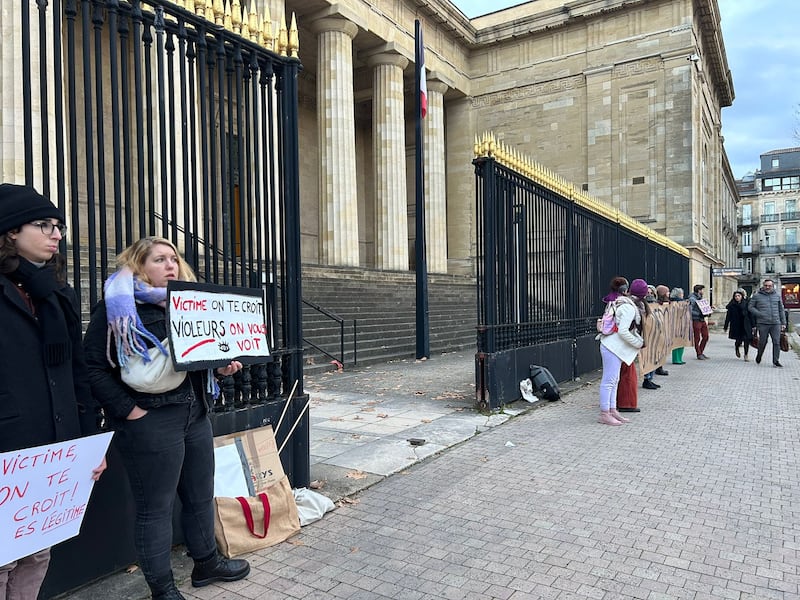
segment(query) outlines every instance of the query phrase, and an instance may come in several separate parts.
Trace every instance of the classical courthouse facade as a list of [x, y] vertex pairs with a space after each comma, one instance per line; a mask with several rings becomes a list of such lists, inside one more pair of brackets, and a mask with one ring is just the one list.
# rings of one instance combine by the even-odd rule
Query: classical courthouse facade
[[[735, 185], [721, 137], [721, 109], [734, 102], [733, 84], [726, 57], [717, 0], [536, 0], [469, 20], [449, 0], [235, 0], [233, 7], [278, 21], [296, 15], [302, 69], [299, 82], [300, 215], [302, 260], [305, 264], [346, 266], [391, 271], [414, 270], [414, 21], [421, 20], [426, 53], [428, 114], [424, 121], [427, 260], [430, 273], [474, 275], [477, 230], [472, 160], [475, 137], [489, 131], [499, 140], [691, 251], [690, 280], [710, 284], [710, 267], [736, 264]], [[14, 126], [18, 94], [3, 94], [2, 179], [21, 180], [19, 144], [9, 143], [20, 133]], [[11, 44], [3, 44], [0, 67], [4, 89], [19, 85]], [[3, 39], [16, 39], [17, 8], [4, 9]], [[188, 0], [209, 15], [224, 5], [220, 0]], [[728, 297], [736, 281], [713, 282]], [[33, 13], [38, 3], [28, 1]]]
[[[468, 20], [448, 0], [286, 1], [285, 10], [297, 13], [302, 61], [300, 123], [303, 258], [306, 262], [405, 270], [413, 263], [414, 171], [413, 69], [415, 17], [423, 23], [429, 106], [424, 126], [429, 269], [434, 272], [472, 274], [476, 233], [472, 151], [475, 135], [490, 130], [502, 141], [691, 251], [691, 281], [709, 284], [709, 267], [736, 263], [735, 184], [725, 153], [721, 132], [721, 109], [734, 101], [733, 81], [727, 63], [717, 0], [579, 0], [568, 3], [552, 0], [537, 0]], [[735, 287], [735, 282], [714, 281], [718, 288]]]

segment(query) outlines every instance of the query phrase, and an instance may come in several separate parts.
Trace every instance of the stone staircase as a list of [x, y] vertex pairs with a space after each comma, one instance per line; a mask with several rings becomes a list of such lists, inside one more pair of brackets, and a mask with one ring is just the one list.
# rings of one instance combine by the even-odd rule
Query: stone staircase
[[[303, 329], [306, 373], [317, 373], [338, 368], [331, 357], [318, 350], [314, 345], [340, 360], [340, 323], [318, 311], [313, 306], [320, 307], [344, 320], [344, 369], [405, 358], [414, 358], [416, 353], [416, 281], [414, 272], [388, 272], [357, 268], [324, 267], [303, 265]], [[445, 352], [476, 347], [476, 287], [474, 278], [448, 275], [428, 275], [429, 335], [431, 356]]]

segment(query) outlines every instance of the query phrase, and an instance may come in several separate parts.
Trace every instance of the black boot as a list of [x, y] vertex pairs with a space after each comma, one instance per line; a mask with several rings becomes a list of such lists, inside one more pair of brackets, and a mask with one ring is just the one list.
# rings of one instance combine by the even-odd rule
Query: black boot
[[242, 579], [248, 575], [250, 571], [250, 565], [246, 560], [236, 559], [227, 559], [218, 553], [209, 559], [201, 561], [195, 561], [195, 565], [191, 574], [191, 582], [194, 587], [203, 587], [215, 582], [222, 581], [230, 582]]
[[175, 585], [172, 574], [160, 577], [147, 582], [151, 590], [153, 600], [186, 600], [184, 596], [180, 593]]

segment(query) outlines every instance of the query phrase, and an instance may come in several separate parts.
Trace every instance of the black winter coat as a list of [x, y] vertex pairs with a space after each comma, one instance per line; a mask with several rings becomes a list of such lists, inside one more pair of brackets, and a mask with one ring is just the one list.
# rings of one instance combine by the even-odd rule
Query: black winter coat
[[[111, 426], [115, 428], [115, 421], [124, 420], [135, 406], [148, 410], [166, 405], [190, 403], [193, 398], [201, 398], [207, 403], [204, 388], [205, 377], [199, 372], [191, 372], [179, 387], [174, 390], [161, 394], [149, 394], [134, 390], [122, 382], [119, 366], [113, 367], [109, 364], [106, 353], [107, 337], [107, 316], [105, 302], [101, 301], [93, 309], [84, 340], [84, 348], [92, 392], [95, 398], [103, 408]], [[164, 340], [167, 336], [166, 312], [164, 308], [151, 304], [137, 304], [137, 310], [144, 327], [160, 340]], [[116, 356], [112, 346], [111, 355]]]
[[0, 357], [0, 453], [76, 438], [97, 432], [97, 410], [91, 394], [81, 342], [79, 306], [74, 290], [66, 285], [56, 293], [73, 312], [68, 320], [72, 359], [58, 365], [46, 366], [43, 356], [43, 343], [39, 322], [30, 311], [13, 282], [0, 274]]
[[752, 326], [747, 301], [743, 301], [739, 304], [732, 299], [727, 306], [727, 313], [724, 325], [724, 329], [729, 331], [728, 338], [739, 341], [749, 341], [752, 337]]

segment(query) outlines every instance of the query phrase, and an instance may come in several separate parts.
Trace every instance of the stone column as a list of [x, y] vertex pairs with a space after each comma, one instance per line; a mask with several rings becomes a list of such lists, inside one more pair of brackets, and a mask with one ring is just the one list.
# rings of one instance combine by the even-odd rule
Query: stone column
[[354, 103], [353, 80], [352, 40], [359, 29], [353, 22], [339, 18], [324, 18], [311, 23], [311, 27], [318, 37], [317, 110], [319, 153], [320, 231], [320, 258], [322, 264], [345, 266], [356, 266], [360, 265], [356, 181]]
[[428, 271], [434, 273], [447, 273], [447, 225], [446, 186], [444, 124], [444, 107], [443, 96], [449, 86], [440, 81], [432, 80], [427, 82], [427, 114], [423, 120], [424, 134], [424, 156], [427, 258]]
[[376, 268], [386, 270], [409, 270], [407, 205], [403, 72], [409, 61], [396, 53], [381, 53], [367, 58], [367, 64], [374, 69], [373, 88], [373, 148], [376, 252]]

